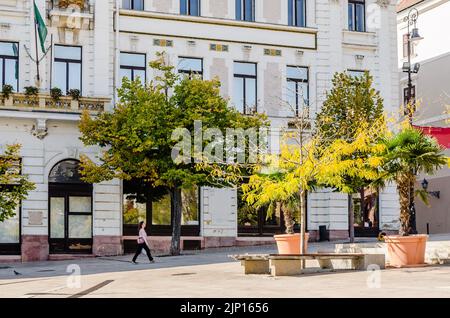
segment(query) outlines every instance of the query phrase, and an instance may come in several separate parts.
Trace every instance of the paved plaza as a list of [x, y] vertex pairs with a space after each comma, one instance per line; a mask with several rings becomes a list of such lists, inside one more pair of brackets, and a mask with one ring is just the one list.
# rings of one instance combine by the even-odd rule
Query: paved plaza
[[[102, 297], [110, 298], [119, 297], [219, 297], [266, 298], [289, 297], [450, 297], [450, 266], [441, 265], [407, 269], [388, 269], [377, 272], [351, 271], [305, 274], [293, 277], [272, 277], [268, 275], [244, 275], [240, 263], [230, 259], [227, 255], [242, 253], [269, 253], [277, 251], [275, 246], [228, 248], [192, 252], [176, 257], [159, 256], [155, 258], [156, 264], [149, 264], [142, 254], [139, 265], [135, 265], [129, 262], [131, 255], [66, 261], [55, 261], [21, 264], [0, 264], [0, 297], [36, 298], [47, 297], [65, 298]], [[329, 247], [325, 244], [311, 244], [312, 251]]]

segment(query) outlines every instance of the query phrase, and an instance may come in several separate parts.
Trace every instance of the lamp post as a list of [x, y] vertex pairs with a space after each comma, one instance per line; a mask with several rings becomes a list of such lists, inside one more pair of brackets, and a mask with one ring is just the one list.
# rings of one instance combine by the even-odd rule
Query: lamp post
[[[413, 96], [412, 73], [418, 73], [420, 68], [420, 64], [418, 63], [414, 64], [414, 66], [411, 65], [411, 55], [412, 51], [411, 47], [412, 43], [423, 39], [419, 34], [417, 26], [417, 20], [419, 15], [419, 11], [415, 8], [412, 8], [404, 19], [407, 24], [407, 54], [408, 62], [403, 64], [403, 72], [408, 73], [407, 99], [406, 101], [407, 113], [410, 125], [413, 126], [413, 114], [415, 110], [415, 96]], [[412, 181], [410, 185], [409, 203], [410, 217], [411, 234], [417, 234], [416, 223], [416, 214], [414, 200], [414, 181]], [[411, 31], [411, 26], [413, 27]]]

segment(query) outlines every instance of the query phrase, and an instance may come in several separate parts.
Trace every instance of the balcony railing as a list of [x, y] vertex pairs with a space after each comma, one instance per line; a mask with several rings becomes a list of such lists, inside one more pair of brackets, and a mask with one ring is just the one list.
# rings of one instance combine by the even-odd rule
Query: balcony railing
[[88, 6], [90, 5], [89, 0], [51, 0], [52, 8], [67, 9], [78, 9], [82, 12], [84, 12], [89, 11], [90, 7]]
[[94, 113], [103, 112], [106, 108], [106, 107], [110, 102], [110, 98], [85, 97], [81, 97], [77, 100], [76, 100], [69, 96], [63, 96], [56, 100], [54, 99], [48, 94], [28, 95], [20, 93], [13, 93], [7, 98], [0, 94], [0, 109], [19, 110], [23, 110], [27, 111], [34, 110], [41, 110], [68, 113], [81, 113], [84, 109]]

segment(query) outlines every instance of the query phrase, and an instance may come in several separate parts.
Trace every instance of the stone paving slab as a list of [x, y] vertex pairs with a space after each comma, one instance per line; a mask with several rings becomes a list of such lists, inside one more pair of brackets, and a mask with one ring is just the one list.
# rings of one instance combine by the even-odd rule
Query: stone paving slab
[[[32, 298], [51, 297], [72, 298], [105, 297], [109, 298], [122, 297], [211, 297], [266, 298], [291, 297], [450, 297], [450, 266], [443, 265], [404, 269], [388, 269], [377, 272], [355, 271], [324, 272], [318, 273], [311, 272], [292, 277], [272, 277], [268, 275], [244, 275], [240, 263], [229, 258], [228, 254], [251, 253], [272, 253], [276, 251], [275, 246], [263, 247], [217, 249], [192, 253], [176, 257], [156, 257], [156, 264], [150, 264], [141, 257], [142, 264], [134, 265], [129, 262], [130, 255], [118, 257], [87, 259], [76, 261], [60, 261], [18, 264], [10, 264], [9, 268], [0, 268], [0, 297], [13, 297]], [[80, 281], [69, 269], [74, 269], [74, 265], [79, 267], [81, 271]], [[319, 248], [314, 245], [311, 250]], [[315, 267], [312, 263], [307, 266]]]

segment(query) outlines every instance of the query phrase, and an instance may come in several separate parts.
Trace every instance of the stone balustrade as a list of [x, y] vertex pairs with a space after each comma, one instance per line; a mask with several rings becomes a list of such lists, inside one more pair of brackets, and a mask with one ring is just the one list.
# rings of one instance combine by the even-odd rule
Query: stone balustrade
[[111, 102], [110, 98], [88, 97], [81, 97], [77, 100], [76, 100], [69, 96], [61, 96], [58, 100], [54, 100], [49, 94], [41, 94], [28, 96], [21, 93], [13, 93], [7, 98], [6, 98], [0, 94], [0, 109], [16, 110], [33, 111], [40, 110], [71, 113], [81, 113], [84, 109], [95, 113], [102, 112], [106, 109], [106, 106]]

